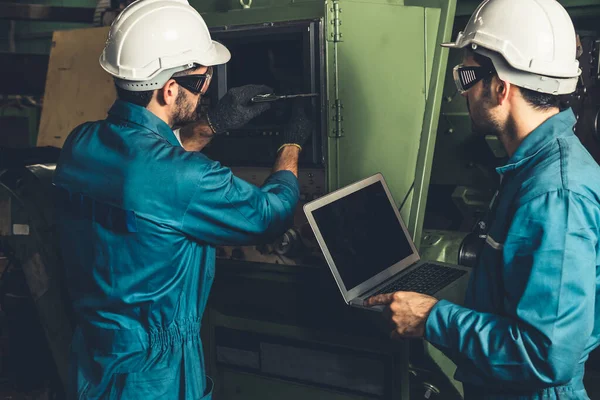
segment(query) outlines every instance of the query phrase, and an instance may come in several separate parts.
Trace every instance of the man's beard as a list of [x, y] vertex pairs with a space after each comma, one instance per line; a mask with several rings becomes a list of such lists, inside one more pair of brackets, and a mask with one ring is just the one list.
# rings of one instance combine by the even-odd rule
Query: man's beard
[[477, 104], [471, 104], [467, 98], [467, 105], [472, 124], [472, 129], [473, 133], [483, 136], [492, 135], [499, 137], [502, 135], [503, 129], [493, 116], [488, 108], [485, 106], [490, 103], [485, 94]]
[[172, 126], [184, 126], [196, 122], [200, 120], [201, 108], [201, 100], [202, 96], [199, 96], [196, 106], [190, 101], [189, 101], [183, 91], [179, 91], [176, 100], [176, 109], [174, 114], [172, 118]]

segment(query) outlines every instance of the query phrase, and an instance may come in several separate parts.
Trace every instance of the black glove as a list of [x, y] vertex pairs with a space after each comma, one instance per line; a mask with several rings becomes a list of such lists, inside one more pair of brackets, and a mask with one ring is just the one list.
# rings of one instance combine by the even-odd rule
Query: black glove
[[261, 85], [247, 85], [240, 87], [230, 89], [214, 108], [208, 111], [207, 116], [208, 123], [213, 131], [217, 134], [222, 133], [230, 129], [234, 129], [241, 128], [254, 118], [266, 111], [270, 108], [270, 104], [266, 102], [264, 103], [251, 103], [251, 99], [256, 95], [273, 93], [273, 89], [267, 86]]
[[297, 99], [294, 103], [290, 120], [283, 132], [281, 139], [280, 148], [287, 144], [300, 146], [302, 148], [309, 138], [311, 137], [313, 129], [312, 123], [306, 114], [304, 108], [304, 103], [302, 99]]

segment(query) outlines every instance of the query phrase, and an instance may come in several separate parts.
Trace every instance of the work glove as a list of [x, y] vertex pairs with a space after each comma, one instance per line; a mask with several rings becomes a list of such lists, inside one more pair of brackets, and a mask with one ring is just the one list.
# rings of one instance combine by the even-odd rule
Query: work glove
[[285, 128], [281, 136], [280, 146], [278, 151], [287, 145], [293, 145], [298, 147], [302, 150], [303, 146], [312, 135], [313, 128], [312, 123], [306, 114], [304, 108], [304, 101], [301, 99], [296, 99], [294, 102], [291, 115], [291, 119]]
[[229, 130], [241, 128], [253, 119], [266, 111], [270, 108], [270, 104], [266, 102], [253, 104], [250, 99], [260, 94], [272, 94], [274, 90], [267, 86], [261, 85], [247, 85], [245, 86], [230, 89], [214, 108], [210, 109], [207, 113], [207, 120], [209, 125], [215, 134], [219, 134]]

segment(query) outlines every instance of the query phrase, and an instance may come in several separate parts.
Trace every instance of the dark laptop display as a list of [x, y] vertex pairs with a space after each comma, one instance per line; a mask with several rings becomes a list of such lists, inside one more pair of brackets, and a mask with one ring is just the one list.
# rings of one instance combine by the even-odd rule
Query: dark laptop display
[[347, 290], [351, 289], [413, 254], [409, 240], [406, 236], [381, 182], [378, 181], [364, 188], [316, 209], [312, 213]]

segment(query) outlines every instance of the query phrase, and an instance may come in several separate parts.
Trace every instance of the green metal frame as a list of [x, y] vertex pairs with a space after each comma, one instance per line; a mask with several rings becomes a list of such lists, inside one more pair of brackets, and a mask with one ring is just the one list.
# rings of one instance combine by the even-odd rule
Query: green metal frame
[[[329, 189], [333, 190], [379, 172], [383, 173], [398, 205], [402, 202], [413, 182], [426, 103], [427, 73], [427, 17], [435, 18], [435, 14], [429, 14], [424, 6], [412, 7], [393, 2], [389, 3], [377, 2], [367, 3], [350, 0], [330, 1], [326, 18], [327, 35], [329, 122]], [[339, 4], [341, 25], [336, 33], [335, 12], [328, 11]]]
[[[456, 8], [456, 0], [431, 0], [425, 2], [428, 6], [441, 8], [440, 22], [436, 42], [435, 52], [432, 63], [433, 67], [421, 137], [421, 145], [417, 165], [417, 172], [415, 176], [414, 191], [408, 224], [409, 229], [417, 246], [420, 246], [432, 165], [444, 86], [448, 56], [448, 50], [443, 48], [439, 44], [450, 40], [452, 32]], [[415, 0], [415, 4], [424, 2]]]
[[323, 2], [310, 1], [291, 4], [287, 2], [279, 1], [273, 1], [271, 6], [254, 6], [249, 9], [242, 9], [237, 1], [237, 8], [232, 8], [225, 11], [218, 11], [214, 8], [209, 8], [210, 4], [201, 0], [190, 0], [190, 4], [195, 8], [201, 12], [203, 17], [209, 28], [238, 25], [245, 25], [272, 22], [281, 22], [285, 21], [310, 19], [323, 17]]

